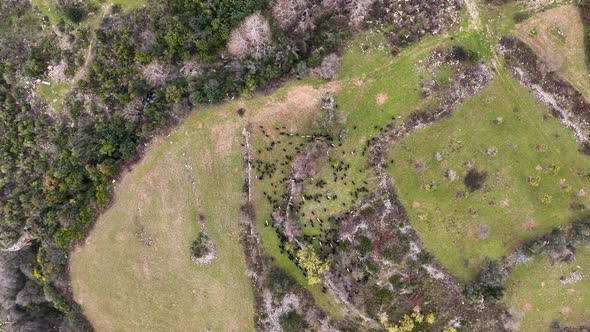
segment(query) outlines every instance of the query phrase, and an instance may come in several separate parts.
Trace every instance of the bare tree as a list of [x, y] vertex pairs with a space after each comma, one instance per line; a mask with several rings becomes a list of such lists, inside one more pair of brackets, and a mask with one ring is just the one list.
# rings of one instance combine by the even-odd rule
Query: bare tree
[[257, 59], [261, 58], [266, 52], [266, 50], [270, 43], [272, 37], [272, 33], [267, 19], [258, 12], [245, 18], [239, 26], [233, 30], [228, 41], [227, 50], [230, 55], [240, 58], [251, 56]]
[[304, 17], [306, 11], [308, 6], [308, 1], [304, 0], [277, 0], [274, 4], [272, 10], [272, 14], [279, 24], [283, 29], [287, 28], [295, 24]]
[[376, 0], [351, 0], [346, 4], [349, 10], [350, 20], [351, 25], [355, 26], [359, 26], [365, 19], [375, 1]]
[[141, 68], [141, 71], [147, 82], [151, 85], [155, 87], [160, 87], [164, 85], [169, 79], [170, 71], [169, 67], [157, 61], [154, 61]]

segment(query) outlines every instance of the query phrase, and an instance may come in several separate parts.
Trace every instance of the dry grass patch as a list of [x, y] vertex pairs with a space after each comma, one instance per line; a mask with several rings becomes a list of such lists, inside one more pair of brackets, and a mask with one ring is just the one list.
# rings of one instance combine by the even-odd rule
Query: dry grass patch
[[585, 61], [583, 27], [578, 8], [572, 4], [551, 9], [540, 13], [524, 21], [516, 26], [515, 34], [529, 45], [540, 57], [550, 69], [556, 71], [579, 90], [587, 100], [590, 100], [590, 81]]

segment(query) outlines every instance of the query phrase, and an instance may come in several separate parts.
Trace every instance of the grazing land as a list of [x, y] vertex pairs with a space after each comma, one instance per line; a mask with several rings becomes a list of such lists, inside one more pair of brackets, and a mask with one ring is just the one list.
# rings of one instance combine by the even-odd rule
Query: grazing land
[[[351, 176], [345, 183], [337, 183], [331, 190], [350, 204], [351, 181], [372, 181], [366, 159], [357, 146], [380, 132], [375, 127], [383, 126], [396, 116], [408, 116], [421, 100], [418, 73], [413, 69], [415, 64], [430, 53], [434, 47], [445, 44], [449, 39], [432, 38], [401, 53], [395, 60], [382, 47], [382, 39], [369, 35], [357, 37], [343, 57], [342, 73], [335, 82], [321, 85], [317, 80], [289, 83], [269, 97], [244, 98], [221, 106], [198, 110], [167, 137], [161, 138], [147, 148], [144, 160], [122, 178], [113, 204], [99, 220], [85, 243], [77, 249], [72, 261], [72, 275], [76, 297], [93, 324], [106, 329], [179, 328], [187, 326], [250, 329], [252, 311], [236, 312], [242, 308], [253, 307], [238, 236], [239, 210], [242, 192], [241, 129], [249, 123], [256, 136], [255, 149], [263, 147], [265, 138], [258, 126], [265, 127], [277, 137], [275, 126], [285, 126], [288, 131], [310, 133], [319, 126], [320, 98], [326, 92], [336, 93], [341, 109], [347, 110], [348, 119], [344, 125], [351, 132], [337, 152], [350, 150], [342, 160], [367, 173]], [[261, 192], [271, 189], [268, 182], [253, 185], [254, 198], [257, 203], [258, 224], [265, 251], [274, 259], [274, 263], [311, 291], [320, 306], [334, 317], [342, 317], [340, 310], [330, 295], [323, 293], [320, 286], [309, 286], [300, 269], [279, 250], [279, 240], [272, 228], [264, 227], [270, 211]], [[190, 243], [199, 235], [198, 212], [193, 200], [189, 181], [186, 174], [186, 157], [190, 155], [197, 190], [203, 209], [207, 233], [219, 245], [220, 258], [202, 269], [191, 262], [188, 254]], [[325, 205], [328, 211], [317, 214], [322, 217], [343, 211], [344, 207], [339, 203]], [[163, 297], [170, 299], [170, 306], [157, 306], [156, 299]], [[263, 157], [276, 158], [282, 154], [276, 151]], [[322, 172], [330, 171], [330, 163], [323, 163]], [[195, 317], [195, 321], [184, 320], [175, 315]], [[244, 117], [240, 118], [235, 111], [245, 109]], [[200, 320], [204, 312], [209, 312], [207, 320]], [[145, 245], [145, 236], [150, 240], [151, 245]], [[357, 67], [362, 63], [368, 63], [367, 67]], [[317, 234], [317, 228], [307, 234]], [[137, 309], [124, 311], [128, 307]]]
[[545, 330], [554, 321], [559, 321], [561, 326], [581, 326], [588, 324], [590, 315], [590, 298], [588, 294], [590, 286], [590, 248], [581, 248], [576, 254], [575, 261], [567, 263], [563, 262], [554, 264], [546, 257], [537, 257], [531, 262], [519, 266], [513, 270], [507, 282], [507, 292], [505, 296], [507, 304], [514, 307], [522, 316], [521, 331], [536, 331]]
[[[390, 170], [403, 202], [408, 209], [413, 224], [430, 250], [450, 271], [464, 279], [472, 277], [483, 257], [500, 258], [507, 254], [521, 241], [547, 232], [570, 219], [577, 211], [575, 206], [588, 206], [588, 180], [583, 176], [589, 169], [588, 157], [581, 154], [570, 132], [551, 116], [549, 110], [539, 103], [529, 92], [508, 76], [501, 75], [482, 93], [461, 105], [451, 117], [409, 136], [397, 144], [390, 154], [393, 161]], [[481, 188], [471, 192], [464, 184], [464, 178], [471, 168], [487, 174]], [[550, 202], [543, 202], [544, 196], [551, 197]]]

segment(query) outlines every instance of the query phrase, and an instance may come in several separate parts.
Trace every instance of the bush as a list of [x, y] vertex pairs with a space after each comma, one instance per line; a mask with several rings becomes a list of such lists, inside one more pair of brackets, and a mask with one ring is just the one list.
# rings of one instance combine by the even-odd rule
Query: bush
[[466, 296], [473, 299], [482, 296], [485, 298], [491, 298], [498, 299], [503, 296], [504, 289], [504, 285], [507, 275], [507, 273], [500, 263], [491, 259], [486, 257], [483, 262], [481, 267], [476, 276], [466, 287], [465, 292]]
[[297, 311], [292, 310], [286, 314], [284, 314], [279, 318], [279, 322], [281, 327], [284, 332], [297, 332], [302, 331], [308, 328], [308, 324], [301, 315], [296, 312]]
[[467, 188], [470, 192], [473, 192], [482, 188], [487, 178], [487, 172], [485, 171], [478, 171], [475, 169], [470, 169], [466, 175], [464, 179], [464, 183]]
[[199, 236], [197, 240], [195, 240], [191, 246], [191, 257], [199, 258], [203, 257], [209, 253], [210, 251], [210, 247], [206, 244], [208, 244], [208, 238], [205, 234], [201, 233]]
[[516, 13], [515, 13], [513, 18], [516, 23], [519, 23], [527, 19], [531, 16], [529, 13], [525, 12], [518, 12]]
[[372, 246], [372, 241], [368, 238], [362, 235], [357, 237], [358, 244], [356, 247], [360, 254], [364, 256], [365, 255], [371, 250]]
[[269, 287], [278, 294], [282, 294], [288, 291], [294, 284], [293, 280], [285, 273], [282, 269], [275, 266], [272, 266], [267, 279]]
[[317, 284], [321, 282], [323, 274], [327, 272], [330, 268], [330, 262], [322, 261], [315, 251], [313, 247], [309, 245], [301, 249], [297, 253], [297, 262], [307, 277], [309, 285]]
[[85, 18], [86, 14], [86, 9], [80, 5], [76, 4], [72, 5], [69, 5], [64, 8], [64, 14], [71, 22], [75, 23], [79, 23]]

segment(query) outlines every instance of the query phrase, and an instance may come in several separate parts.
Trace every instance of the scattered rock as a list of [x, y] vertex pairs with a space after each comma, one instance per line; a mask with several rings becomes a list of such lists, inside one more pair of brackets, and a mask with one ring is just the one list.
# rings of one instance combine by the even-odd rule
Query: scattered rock
[[340, 58], [336, 54], [332, 53], [323, 59], [320, 67], [320, 77], [327, 80], [331, 80], [337, 76], [337, 71], [340, 66]]
[[494, 120], [494, 124], [502, 124], [504, 120], [503, 121], [503, 117], [496, 117]]
[[564, 315], [567, 315], [573, 312], [573, 309], [571, 307], [565, 306], [560, 309], [560, 313]]
[[422, 171], [426, 169], [426, 164], [421, 160], [416, 160], [414, 166], [416, 171]]
[[434, 158], [438, 161], [440, 162], [441, 160], [442, 162], [443, 156], [440, 152], [436, 152], [434, 155]]
[[388, 96], [384, 93], [379, 93], [376, 97], [376, 102], [378, 106], [382, 106], [388, 100]]
[[527, 218], [523, 223], [522, 225], [525, 230], [530, 231], [535, 230], [539, 225], [537, 221], [532, 218]]
[[509, 203], [509, 199], [506, 197], [504, 197], [501, 201], [500, 203], [502, 207], [507, 208], [510, 206]]
[[487, 156], [496, 156], [497, 154], [497, 149], [494, 147], [491, 147], [487, 148], [485, 152]]
[[583, 278], [584, 280], [584, 275], [577, 271], [575, 271], [566, 277], [567, 276], [564, 276], [560, 277], [560, 283], [563, 285], [572, 284], [582, 280]]
[[484, 224], [480, 224], [478, 227], [478, 238], [481, 239], [487, 239], [489, 236], [490, 232], [490, 228], [488, 225]]
[[453, 170], [449, 169], [448, 171], [447, 169], [446, 175], [450, 182], [451, 180], [451, 182], [455, 181], [457, 177], [457, 173]]
[[523, 306], [523, 308], [524, 312], [528, 312], [532, 310], [532, 304], [528, 303], [525, 303]]

